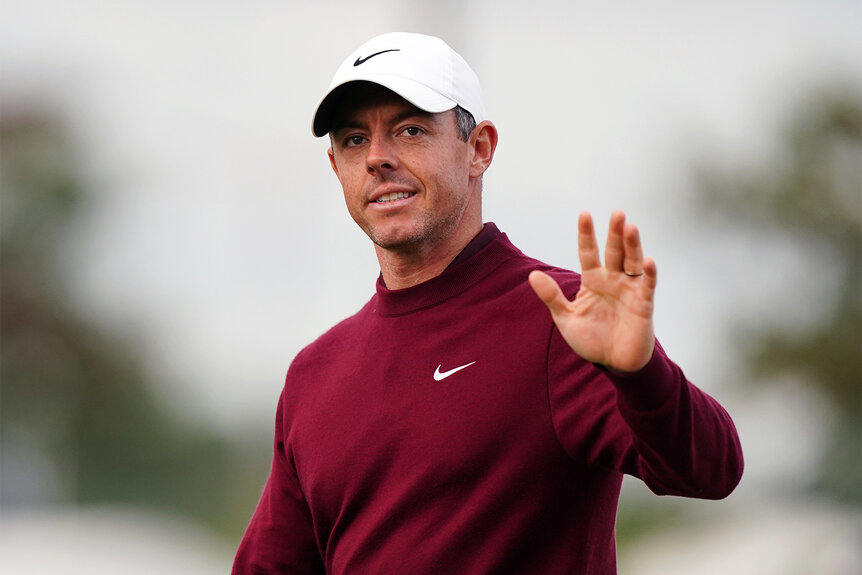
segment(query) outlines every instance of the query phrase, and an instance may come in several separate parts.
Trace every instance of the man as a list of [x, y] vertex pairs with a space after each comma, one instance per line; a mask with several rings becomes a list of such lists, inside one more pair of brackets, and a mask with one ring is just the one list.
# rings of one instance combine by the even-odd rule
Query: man
[[273, 464], [264, 492], [237, 553], [233, 573], [423, 574], [568, 573], [599, 575], [616, 573], [614, 522], [623, 473], [639, 477], [656, 493], [719, 499], [731, 493], [742, 475], [742, 453], [732, 421], [715, 401], [688, 382], [654, 339], [652, 315], [657, 266], [643, 255], [637, 229], [618, 211], [612, 217], [602, 266], [590, 214], [580, 215], [578, 240], [582, 274], [557, 269], [525, 256], [491, 223], [481, 223], [482, 176], [493, 160], [498, 132], [485, 118], [478, 79], [463, 59], [438, 38], [394, 32], [370, 40], [345, 60], [314, 115], [313, 134], [330, 136], [329, 160], [342, 187], [350, 215], [373, 241], [381, 271], [374, 297], [355, 315], [343, 321], [298, 354], [291, 365], [277, 410]]

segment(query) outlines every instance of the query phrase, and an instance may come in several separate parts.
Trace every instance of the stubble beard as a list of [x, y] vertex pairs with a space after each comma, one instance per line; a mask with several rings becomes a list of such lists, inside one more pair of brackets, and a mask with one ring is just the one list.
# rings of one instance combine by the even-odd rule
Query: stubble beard
[[[406, 255], [419, 255], [444, 242], [456, 229], [463, 213], [463, 205], [459, 211], [436, 217], [431, 213], [424, 211], [402, 227], [391, 230], [377, 229], [377, 226], [369, 224], [365, 230], [366, 234], [376, 246], [386, 251]], [[387, 227], [384, 222], [381, 228]]]
[[[413, 214], [404, 223], [382, 221], [375, 223], [354, 218], [369, 238], [378, 248], [390, 253], [415, 259], [420, 258], [446, 242], [456, 231], [466, 214], [471, 200], [469, 193], [459, 197], [456, 193], [446, 200], [444, 195], [436, 198], [443, 201], [443, 205], [426, 206], [417, 213]], [[396, 219], [405, 215], [394, 214], [391, 218]]]

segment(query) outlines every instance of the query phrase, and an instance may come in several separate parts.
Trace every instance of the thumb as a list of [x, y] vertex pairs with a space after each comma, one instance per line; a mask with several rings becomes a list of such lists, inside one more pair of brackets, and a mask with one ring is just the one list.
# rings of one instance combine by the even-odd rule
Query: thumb
[[551, 313], [555, 314], [563, 312], [569, 303], [556, 281], [547, 274], [541, 271], [535, 270], [530, 273], [528, 278], [530, 285], [539, 298], [547, 305]]

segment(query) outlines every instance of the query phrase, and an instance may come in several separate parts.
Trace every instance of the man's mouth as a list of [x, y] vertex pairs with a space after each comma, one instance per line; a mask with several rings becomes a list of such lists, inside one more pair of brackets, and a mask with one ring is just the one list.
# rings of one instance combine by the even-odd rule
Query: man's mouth
[[374, 203], [385, 203], [408, 198], [413, 196], [416, 192], [393, 192], [385, 194], [374, 200]]

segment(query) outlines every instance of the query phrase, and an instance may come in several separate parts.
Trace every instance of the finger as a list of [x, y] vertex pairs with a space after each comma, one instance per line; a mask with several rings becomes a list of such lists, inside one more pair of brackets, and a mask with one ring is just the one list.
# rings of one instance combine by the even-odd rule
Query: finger
[[645, 299], [650, 302], [653, 302], [657, 284], [657, 267], [655, 261], [651, 258], [645, 258], [643, 262], [643, 271], [642, 294]]
[[580, 214], [578, 225], [578, 242], [579, 258], [582, 272], [592, 269], [601, 267], [601, 262], [599, 256], [599, 252], [592, 217], [589, 212], [584, 212]]
[[618, 272], [623, 270], [624, 246], [623, 239], [623, 235], [625, 224], [625, 214], [621, 211], [616, 211], [611, 215], [605, 249], [605, 266], [607, 270]]
[[644, 266], [642, 246], [637, 228], [634, 224], [626, 223], [623, 230], [624, 244], [625, 246], [623, 260], [623, 270], [626, 275], [633, 276], [641, 276], [644, 272]]
[[548, 307], [552, 314], [564, 312], [569, 303], [556, 281], [547, 274], [538, 270], [534, 270], [529, 274], [528, 279], [532, 288], [537, 295]]

